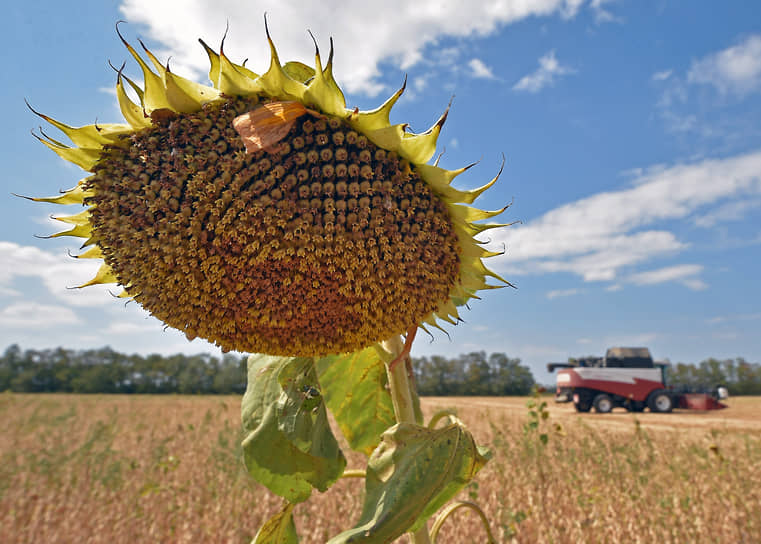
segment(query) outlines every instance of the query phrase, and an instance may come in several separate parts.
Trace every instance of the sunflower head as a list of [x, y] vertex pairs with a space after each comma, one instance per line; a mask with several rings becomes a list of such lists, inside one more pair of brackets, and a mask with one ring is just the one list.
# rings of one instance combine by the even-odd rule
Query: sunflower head
[[[281, 63], [268, 32], [271, 57], [269, 69], [261, 76], [201, 43], [209, 55], [211, 88], [175, 75], [143, 45], [146, 60], [122, 37], [125, 46], [141, 67], [144, 82], [141, 87], [118, 70], [116, 92], [126, 124], [72, 127], [38, 113], [72, 140], [72, 146], [44, 136], [39, 139], [58, 154], [92, 174], [58, 197], [32, 199], [37, 201], [84, 205], [86, 209], [77, 215], [55, 217], [72, 227], [55, 235], [85, 238], [81, 258], [104, 259], [96, 277], [82, 286], [116, 282], [151, 314], [190, 337], [202, 337], [228, 350], [295, 356], [316, 356], [354, 351], [416, 327], [460, 320], [456, 309], [488, 286], [487, 276], [508, 283], [483, 265], [482, 259], [492, 255], [474, 236], [499, 224], [479, 223], [504, 211], [487, 212], [469, 206], [496, 178], [477, 190], [459, 191], [450, 182], [467, 168], [449, 171], [430, 163], [446, 113], [426, 132], [414, 135], [388, 117], [404, 86], [374, 111], [349, 110], [332, 73], [333, 46], [324, 67], [317, 47], [314, 68], [295, 62]], [[139, 102], [131, 100], [124, 86], [130, 86]]]

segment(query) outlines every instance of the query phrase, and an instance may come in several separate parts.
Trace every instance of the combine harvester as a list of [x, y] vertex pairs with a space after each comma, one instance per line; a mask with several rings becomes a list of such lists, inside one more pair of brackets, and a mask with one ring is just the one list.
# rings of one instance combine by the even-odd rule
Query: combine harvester
[[641, 412], [647, 407], [652, 412], [668, 413], [675, 408], [698, 410], [711, 410], [727, 408], [719, 401], [728, 397], [726, 388], [720, 386], [700, 391], [679, 390], [666, 386], [666, 363], [654, 363], [648, 348], [627, 348], [617, 347], [608, 349], [605, 357], [581, 359], [574, 363], [548, 363], [547, 368], [550, 373], [558, 369], [555, 402], [573, 402], [577, 412], [589, 412], [593, 406], [598, 413], [610, 413], [614, 407], [622, 407], [633, 412]]

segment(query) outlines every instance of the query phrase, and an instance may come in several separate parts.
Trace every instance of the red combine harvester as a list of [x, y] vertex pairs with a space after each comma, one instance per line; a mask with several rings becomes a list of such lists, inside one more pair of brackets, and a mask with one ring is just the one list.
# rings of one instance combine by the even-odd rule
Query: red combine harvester
[[588, 412], [593, 406], [598, 413], [607, 413], [617, 406], [633, 412], [641, 412], [647, 407], [652, 412], [670, 413], [674, 407], [695, 410], [710, 410], [727, 408], [719, 401], [728, 397], [725, 387], [714, 387], [707, 391], [695, 391], [675, 389], [666, 385], [666, 364], [654, 363], [648, 348], [627, 348], [618, 347], [608, 349], [605, 357], [580, 359], [575, 363], [548, 363], [548, 372], [558, 369], [555, 402], [573, 402], [577, 412]]

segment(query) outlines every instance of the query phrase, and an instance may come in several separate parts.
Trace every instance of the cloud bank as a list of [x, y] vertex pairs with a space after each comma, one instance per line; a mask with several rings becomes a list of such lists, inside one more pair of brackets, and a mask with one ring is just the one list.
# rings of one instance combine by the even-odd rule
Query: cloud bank
[[[716, 206], [758, 199], [761, 194], [761, 150], [724, 159], [708, 159], [695, 163], [655, 169], [640, 175], [628, 188], [597, 194], [560, 206], [523, 225], [504, 229], [492, 239], [496, 242], [505, 242], [506, 254], [489, 261], [500, 269], [512, 274], [567, 272], [581, 276], [586, 281], [619, 281], [621, 271], [644, 265], [658, 257], [677, 253], [689, 246], [666, 227], [668, 221], [688, 220], [693, 223]], [[678, 281], [693, 289], [703, 289], [705, 285], [697, 276], [701, 270], [692, 264], [624, 276], [623, 280], [642, 285], [671, 281]], [[713, 215], [710, 221], [719, 221], [722, 217]], [[740, 206], [735, 206], [734, 210], [745, 210]]]
[[120, 9], [128, 21], [145, 25], [149, 36], [165, 45], [164, 57], [171, 52], [173, 65], [178, 73], [189, 70], [201, 80], [208, 69], [208, 59], [196, 39], [201, 36], [210, 44], [217, 45], [228, 22], [231, 28], [224, 46], [226, 51], [235, 61], [249, 57], [248, 66], [255, 71], [264, 71], [269, 64], [269, 54], [264, 35], [263, 13], [267, 13], [271, 32], [282, 59], [310, 61], [315, 52], [306, 30], [311, 30], [326, 50], [329, 36], [335, 39], [337, 53], [335, 63], [337, 77], [346, 90], [373, 96], [385, 89], [380, 79], [380, 64], [389, 62], [405, 70], [423, 60], [429, 48], [435, 47], [442, 38], [465, 38], [489, 35], [506, 25], [531, 17], [559, 15], [566, 18], [575, 17], [585, 0], [536, 0], [529, 2], [514, 0], [488, 0], [476, 3], [460, 0], [443, 3], [435, 0], [367, 2], [347, 3], [334, 0], [315, 3], [286, 0], [266, 0], [257, 2], [184, 0], [124, 0]]

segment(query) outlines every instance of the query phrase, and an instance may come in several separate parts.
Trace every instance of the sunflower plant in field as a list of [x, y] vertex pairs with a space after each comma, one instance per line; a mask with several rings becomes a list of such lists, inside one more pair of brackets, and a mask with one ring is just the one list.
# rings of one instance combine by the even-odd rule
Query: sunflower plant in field
[[[283, 510], [263, 525], [253, 542], [297, 543], [292, 510], [315, 490], [325, 491], [341, 476], [365, 478], [365, 505], [355, 526], [332, 538], [329, 543], [384, 543], [409, 531], [413, 542], [430, 542], [427, 521], [469, 482], [489, 458], [459, 419], [439, 413], [425, 426], [412, 378], [409, 353], [416, 331], [459, 321], [458, 309], [483, 290], [510, 284], [482, 264], [492, 253], [475, 236], [502, 224], [483, 222], [503, 212], [472, 208], [472, 202], [498, 179], [470, 192], [454, 188], [451, 181], [468, 168], [450, 171], [430, 163], [446, 113], [424, 134], [409, 133], [405, 124], [390, 124], [389, 115], [404, 86], [374, 111], [349, 109], [332, 73], [332, 46], [325, 65], [315, 42], [315, 66], [281, 61], [267, 31], [272, 63], [261, 76], [232, 60], [201, 42], [210, 59], [209, 87], [176, 75], [143, 45], [143, 56], [118, 34], [143, 73], [142, 87], [118, 70], [116, 92], [125, 123], [72, 127], [35, 111], [70, 140], [67, 144], [43, 134], [39, 139], [59, 155], [90, 173], [68, 192], [34, 201], [84, 205], [80, 214], [54, 217], [70, 226], [56, 235], [84, 238], [82, 257], [104, 261], [94, 278], [80, 287], [114, 282], [124, 288], [119, 296], [132, 299], [167, 325], [230, 350], [249, 352], [247, 389], [242, 402], [244, 462], [251, 476], [285, 500]], [[347, 470], [345, 458], [328, 422], [330, 409], [350, 448], [367, 455], [367, 468]], [[486, 518], [474, 503], [455, 502], [446, 508], [434, 524], [434, 537], [448, 513], [465, 505]]]

